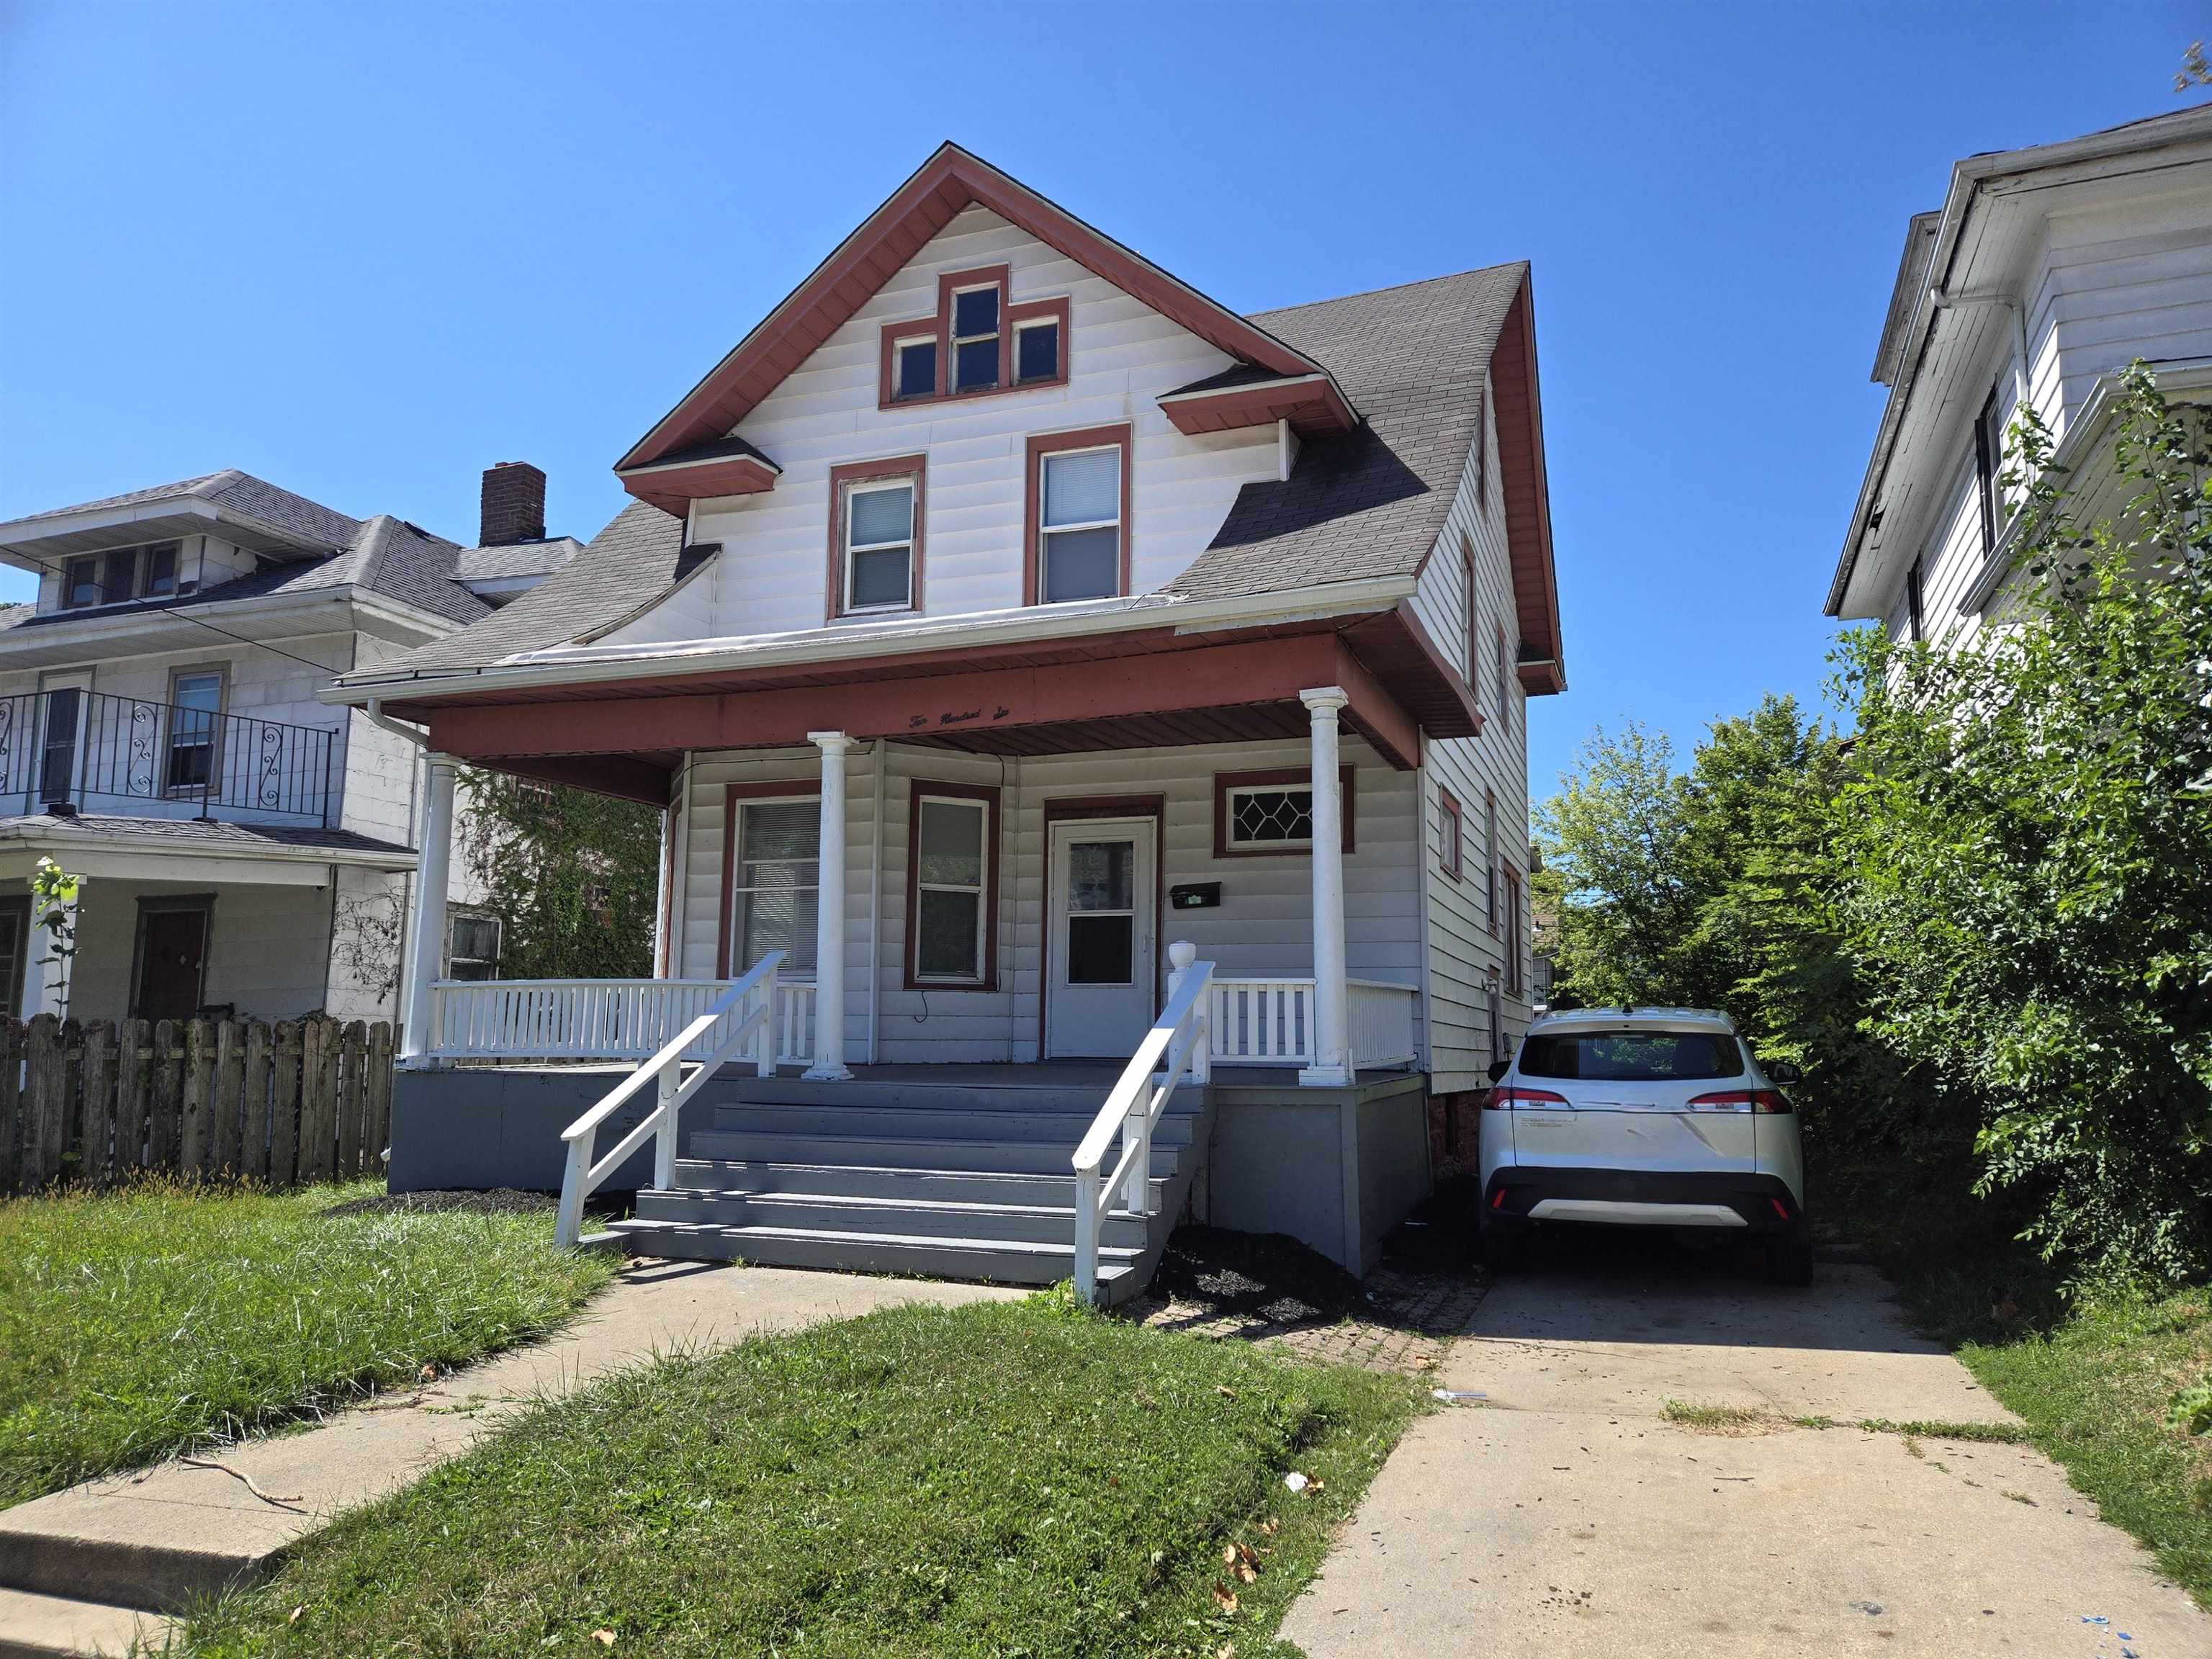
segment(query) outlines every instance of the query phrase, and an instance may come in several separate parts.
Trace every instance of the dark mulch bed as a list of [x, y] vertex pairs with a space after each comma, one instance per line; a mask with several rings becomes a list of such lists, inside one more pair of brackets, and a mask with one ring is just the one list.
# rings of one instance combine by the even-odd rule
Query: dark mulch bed
[[1152, 1295], [1201, 1309], [1211, 1316], [1234, 1315], [1284, 1327], [1334, 1322], [1364, 1304], [1361, 1285], [1351, 1274], [1288, 1235], [1255, 1235], [1192, 1225], [1177, 1229], [1166, 1246], [1149, 1291]]
[[1394, 1266], [1411, 1271], [1449, 1272], [1467, 1270], [1478, 1258], [1480, 1193], [1479, 1173], [1471, 1169], [1449, 1166], [1438, 1170], [1433, 1190], [1383, 1239], [1384, 1259]]
[[455, 1212], [477, 1213], [525, 1213], [553, 1208], [556, 1200], [549, 1194], [501, 1188], [482, 1191], [454, 1190], [426, 1190], [398, 1194], [380, 1194], [347, 1201], [320, 1212], [327, 1218], [390, 1213], [422, 1213]]

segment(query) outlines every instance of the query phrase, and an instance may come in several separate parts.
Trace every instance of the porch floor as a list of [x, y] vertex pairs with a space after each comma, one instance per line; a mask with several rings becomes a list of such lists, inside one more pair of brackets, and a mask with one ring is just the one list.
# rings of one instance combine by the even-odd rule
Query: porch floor
[[[849, 1091], [854, 1085], [908, 1083], [980, 1089], [1097, 1088], [1102, 1097], [1118, 1079], [1127, 1061], [1108, 1060], [1063, 1059], [1033, 1062], [851, 1064], [854, 1084], [834, 1085]], [[1211, 1074], [1213, 1087], [1278, 1089], [1298, 1087], [1299, 1067], [1216, 1064]], [[1366, 1070], [1358, 1074], [1358, 1085], [1398, 1080], [1412, 1074], [1408, 1067]], [[778, 1068], [777, 1076], [785, 1080], [800, 1080], [806, 1067], [792, 1064]], [[747, 1066], [725, 1066], [720, 1081], [751, 1075]]]

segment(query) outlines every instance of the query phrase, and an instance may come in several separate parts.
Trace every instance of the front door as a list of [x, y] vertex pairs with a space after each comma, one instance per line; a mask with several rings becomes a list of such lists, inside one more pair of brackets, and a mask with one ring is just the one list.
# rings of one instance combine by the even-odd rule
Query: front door
[[204, 901], [159, 906], [144, 904], [141, 912], [137, 975], [131, 1012], [134, 1017], [153, 1021], [191, 1018], [202, 1003], [209, 914]]
[[1154, 862], [1155, 826], [1150, 818], [1060, 822], [1051, 827], [1045, 1051], [1048, 1056], [1127, 1057], [1156, 1018], [1157, 930]]

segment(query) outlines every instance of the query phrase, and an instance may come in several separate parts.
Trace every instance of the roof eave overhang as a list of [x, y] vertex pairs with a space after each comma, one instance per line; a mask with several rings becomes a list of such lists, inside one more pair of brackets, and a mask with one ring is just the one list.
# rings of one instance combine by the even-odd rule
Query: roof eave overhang
[[1325, 368], [954, 143], [945, 143], [764, 319], [616, 465], [621, 475], [732, 432], [752, 408], [843, 324], [941, 228], [969, 204], [981, 204], [1182, 325], [1232, 358], [1289, 377], [1328, 373]]
[[748, 456], [651, 465], [617, 470], [617, 477], [628, 494], [680, 519], [685, 516], [691, 501], [769, 492], [781, 474], [775, 465]]
[[1267, 425], [1285, 419], [1303, 440], [1340, 436], [1357, 425], [1357, 416], [1333, 381], [1318, 373], [1213, 390], [1165, 394], [1158, 399], [1158, 406], [1180, 433], [1194, 436], [1220, 431]]
[[1890, 390], [1823, 611], [1826, 616], [1849, 620], [1874, 615], [1866, 600], [1853, 601], [1850, 592], [1859, 558], [1894, 452], [1903, 419], [1928, 354], [1936, 319], [1943, 307], [1936, 296], [1953, 288], [1951, 266], [1963, 238], [1967, 219], [1984, 192], [2004, 180], [2069, 167], [2091, 174], [2115, 159], [2182, 143], [2200, 143], [2212, 134], [2212, 103], [2168, 118], [2157, 133], [2144, 133], [2145, 122], [2046, 145], [1966, 157], [1954, 165], [1910, 319], [1893, 353], [1878, 357], [1893, 370]]
[[1337, 617], [1355, 617], [1395, 608], [1413, 591], [1411, 574], [1326, 584], [1263, 595], [1210, 600], [1143, 600], [1108, 607], [1066, 611], [1035, 607], [865, 633], [848, 628], [817, 628], [764, 643], [707, 641], [684, 647], [569, 647], [477, 668], [380, 676], [374, 668], [343, 677], [318, 691], [321, 702], [360, 707], [375, 699], [395, 710], [506, 692], [526, 693], [564, 686], [603, 688], [605, 695], [621, 695], [624, 682], [663, 684], [673, 678], [698, 678], [737, 672], [835, 665], [840, 662], [888, 660], [935, 653], [1042, 645], [1163, 629], [1196, 633]]
[[215, 532], [247, 550], [271, 557], [302, 557], [341, 550], [336, 544], [283, 531], [198, 496], [177, 495], [106, 508], [36, 515], [0, 525], [0, 556], [14, 556], [11, 561], [30, 566], [119, 545]]
[[1490, 360], [1516, 622], [1523, 664], [1519, 683], [1532, 695], [1552, 695], [1565, 690], [1564, 655], [1537, 365], [1532, 285], [1527, 274], [1508, 311]]

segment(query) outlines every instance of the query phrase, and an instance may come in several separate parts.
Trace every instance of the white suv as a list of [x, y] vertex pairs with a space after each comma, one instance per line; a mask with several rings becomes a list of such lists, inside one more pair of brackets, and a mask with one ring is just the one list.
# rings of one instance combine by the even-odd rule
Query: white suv
[[1796, 1079], [1788, 1066], [1763, 1069], [1727, 1014], [1708, 1010], [1618, 1007], [1548, 1013], [1532, 1023], [1513, 1060], [1492, 1066], [1494, 1086], [1481, 1117], [1480, 1147], [1485, 1257], [1498, 1267], [1516, 1266], [1531, 1229], [1554, 1222], [1728, 1230], [1762, 1238], [1769, 1276], [1782, 1284], [1808, 1284], [1813, 1271], [1798, 1121], [1778, 1084]]

